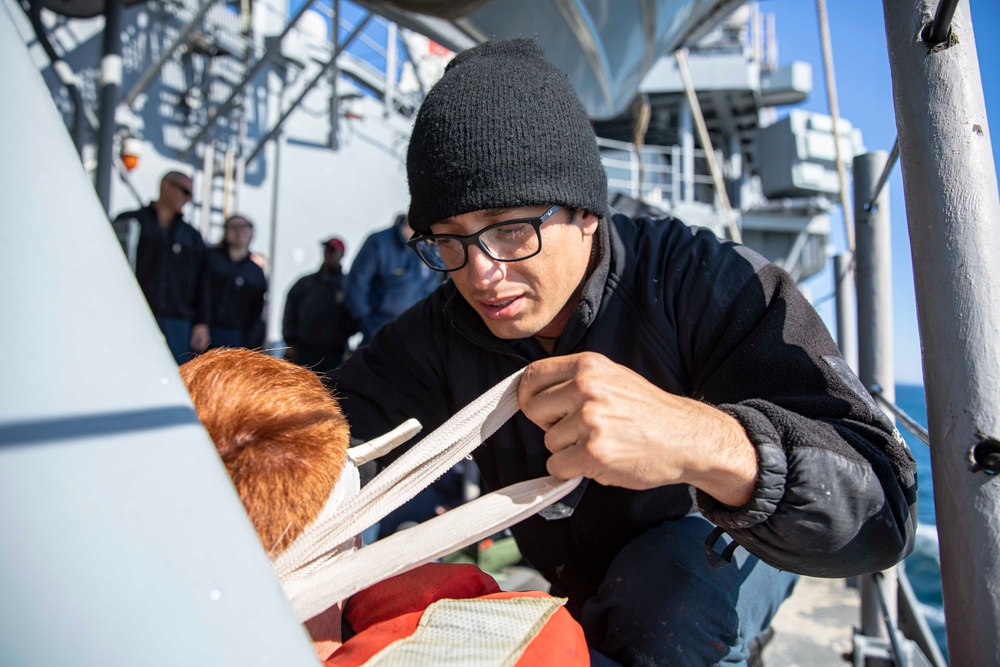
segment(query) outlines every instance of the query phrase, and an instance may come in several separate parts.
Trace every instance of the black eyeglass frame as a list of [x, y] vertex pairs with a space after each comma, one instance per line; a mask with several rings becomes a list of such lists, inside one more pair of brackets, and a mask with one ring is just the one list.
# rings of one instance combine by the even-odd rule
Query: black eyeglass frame
[[171, 180], [166, 181], [172, 186], [176, 188], [182, 192], [186, 197], [191, 198], [193, 197], [193, 189], [188, 188], [181, 184]]
[[[542, 237], [539, 226], [564, 207], [555, 203], [541, 215], [533, 217], [504, 220], [487, 226], [472, 235], [438, 234], [416, 233], [406, 244], [413, 249], [428, 268], [439, 272], [448, 273], [464, 268], [468, 264], [469, 246], [474, 245], [481, 249], [487, 256], [496, 261], [505, 262], [516, 262], [525, 260], [540, 254], [542, 247]], [[533, 227], [538, 241], [538, 248], [533, 252], [523, 257], [508, 259], [496, 257], [493, 253], [481, 240], [482, 235], [499, 227], [513, 224], [528, 224]], [[461, 244], [463, 248], [464, 261], [458, 266], [453, 268], [439, 268], [431, 264], [424, 256], [418, 248], [419, 243], [430, 238], [455, 240]]]

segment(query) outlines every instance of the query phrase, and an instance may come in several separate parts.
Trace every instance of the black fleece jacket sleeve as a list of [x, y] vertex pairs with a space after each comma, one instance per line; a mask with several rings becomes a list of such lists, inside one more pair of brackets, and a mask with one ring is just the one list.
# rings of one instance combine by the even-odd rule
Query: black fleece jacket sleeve
[[757, 450], [760, 473], [752, 498], [744, 507], [728, 508], [702, 492], [697, 499], [705, 516], [728, 532], [741, 545], [775, 567], [813, 576], [837, 577], [880, 570], [894, 565], [912, 550], [916, 523], [916, 465], [905, 443], [842, 358], [822, 321], [785, 271], [766, 263], [747, 281], [715, 332], [694, 355], [702, 360], [694, 377], [694, 394], [738, 419]]

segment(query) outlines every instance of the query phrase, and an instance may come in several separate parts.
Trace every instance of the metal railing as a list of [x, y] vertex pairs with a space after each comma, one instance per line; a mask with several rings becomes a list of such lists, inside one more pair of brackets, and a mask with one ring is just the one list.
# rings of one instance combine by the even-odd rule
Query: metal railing
[[930, 446], [929, 432], [904, 411], [884, 396], [880, 385], [876, 384], [870, 387], [869, 390], [873, 397], [903, 423], [906, 428], [925, 444]]
[[[609, 188], [614, 191], [623, 192], [654, 205], [667, 204], [672, 207], [684, 200], [707, 204], [713, 207], [717, 205], [712, 176], [708, 172], [706, 151], [696, 148], [691, 150], [695, 170], [689, 174], [684, 173], [685, 153], [681, 146], [644, 145], [639, 152], [633, 143], [598, 137], [601, 159], [607, 173]], [[689, 188], [690, 196], [684, 193]]]

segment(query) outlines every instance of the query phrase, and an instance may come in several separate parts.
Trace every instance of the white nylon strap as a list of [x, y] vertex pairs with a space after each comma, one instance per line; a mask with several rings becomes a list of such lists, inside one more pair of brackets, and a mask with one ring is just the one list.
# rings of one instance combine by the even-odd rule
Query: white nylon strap
[[404, 423], [387, 433], [348, 450], [347, 454], [355, 464], [359, 466], [385, 455], [417, 434], [422, 428], [420, 422], [415, 419], [408, 419]]
[[413, 497], [439, 477], [491, 435], [517, 411], [516, 390], [522, 371], [518, 371], [487, 391], [410, 449], [367, 484], [356, 497], [344, 505], [338, 515], [318, 521], [286, 550], [271, 562], [281, 581], [307, 574], [317, 567], [322, 567], [324, 559], [334, 548], [355, 536]]
[[322, 612], [335, 603], [384, 579], [446, 555], [517, 523], [567, 495], [578, 485], [582, 477], [561, 481], [553, 477], [544, 477], [515, 484], [462, 505], [415, 527], [396, 533], [359, 550], [347, 553], [326, 562], [323, 568], [313, 570], [304, 576], [282, 581], [286, 596], [300, 621], [305, 621]]

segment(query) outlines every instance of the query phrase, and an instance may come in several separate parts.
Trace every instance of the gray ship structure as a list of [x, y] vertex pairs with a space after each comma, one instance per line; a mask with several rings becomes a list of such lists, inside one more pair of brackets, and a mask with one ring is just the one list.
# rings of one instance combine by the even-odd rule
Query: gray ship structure
[[[453, 53], [492, 37], [537, 36], [549, 58], [566, 71], [593, 119], [615, 206], [627, 212], [660, 211], [747, 244], [803, 281], [830, 267], [831, 212], [842, 206], [852, 251], [837, 258], [838, 342], [866, 385], [893, 412], [891, 349], [886, 350], [887, 174], [901, 162], [915, 269], [951, 661], [963, 665], [1000, 664], [1000, 486], [1000, 362], [997, 188], [968, 3], [907, 0], [884, 3], [900, 139], [891, 151], [870, 152], [848, 119], [780, 107], [807, 99], [815, 74], [806, 62], [778, 62], [773, 16], [763, 3], [728, 0], [358, 0], [204, 0], [1, 0], [0, 5], [0, 130], [6, 211], [0, 238], [5, 360], [0, 395], [0, 664], [315, 664], [311, 647], [291, 611], [186, 393], [107, 218], [148, 202], [163, 172], [178, 168], [194, 175], [195, 195], [188, 216], [209, 243], [220, 240], [224, 217], [239, 211], [257, 222], [254, 249], [266, 261], [270, 284], [267, 345], [280, 351], [280, 314], [291, 283], [320, 264], [319, 239], [336, 233], [351, 251], [408, 206], [405, 153], [412, 117]], [[865, 576], [845, 598], [854, 632], [846, 649], [853, 664], [944, 665], [901, 569]], [[768, 657], [782, 664], [838, 664], [841, 656], [819, 631], [801, 646], [783, 645], [781, 624]], [[828, 601], [846, 595], [843, 581], [807, 585], [817, 604], [798, 606], [786, 634], [801, 637]], [[870, 193], [852, 205], [844, 198], [850, 167], [856, 193]]]

